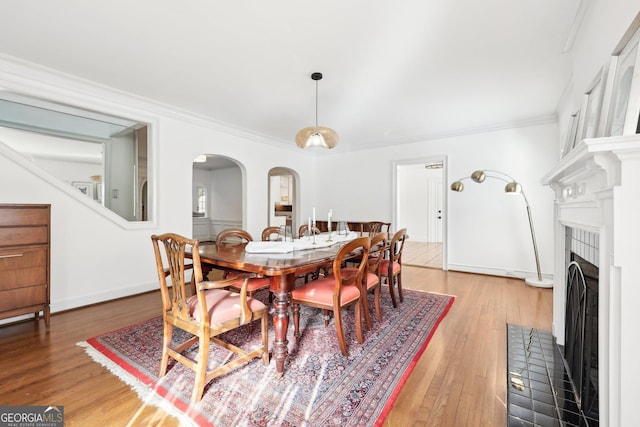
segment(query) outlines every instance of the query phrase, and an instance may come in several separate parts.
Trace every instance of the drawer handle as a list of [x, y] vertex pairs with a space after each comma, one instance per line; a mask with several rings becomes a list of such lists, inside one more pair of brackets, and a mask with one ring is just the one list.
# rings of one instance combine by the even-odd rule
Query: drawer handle
[[10, 258], [21, 257], [25, 254], [21, 253], [18, 253], [20, 254], [1, 255], [0, 254], [0, 259], [5, 258]]

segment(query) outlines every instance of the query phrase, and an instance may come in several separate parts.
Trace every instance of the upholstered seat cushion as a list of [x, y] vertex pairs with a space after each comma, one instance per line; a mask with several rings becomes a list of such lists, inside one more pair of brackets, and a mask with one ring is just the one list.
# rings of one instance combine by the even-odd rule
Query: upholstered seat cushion
[[[258, 277], [254, 278], [251, 278], [248, 280], [247, 291], [252, 292], [270, 286], [271, 280], [266, 277]], [[230, 284], [229, 286], [235, 288], [239, 289], [243, 286], [244, 279], [238, 279], [237, 281]], [[237, 273], [231, 273], [226, 277], [232, 278], [238, 275]]]
[[[380, 265], [381, 274], [386, 275], [387, 275], [388, 270], [390, 261], [387, 259], [385, 259], [381, 261], [381, 267]], [[393, 273], [394, 275], [400, 272], [401, 270], [401, 265], [397, 262], [393, 261]]]
[[[332, 275], [310, 282], [295, 289], [291, 293], [292, 299], [302, 302], [317, 303], [329, 306], [333, 306], [333, 295], [336, 284], [335, 278]], [[360, 292], [357, 286], [353, 285], [347, 285], [341, 287], [341, 300], [343, 305], [360, 297]]]
[[[379, 280], [378, 276], [375, 273], [371, 272], [367, 272], [367, 288], [369, 289], [378, 284]], [[357, 274], [357, 268], [353, 267], [342, 268], [341, 272], [344, 278], [345, 277], [349, 277], [349, 276]]]
[[[210, 320], [210, 324], [221, 323], [236, 318], [240, 317], [241, 311], [240, 294], [236, 292], [232, 292], [220, 289], [214, 289], [205, 292], [205, 298]], [[197, 302], [197, 295], [192, 295], [187, 301], [189, 307], [189, 311], [192, 317], [199, 321], [201, 317]], [[252, 298], [247, 298], [247, 303], [251, 311], [257, 311], [265, 308], [265, 305], [259, 300]]]

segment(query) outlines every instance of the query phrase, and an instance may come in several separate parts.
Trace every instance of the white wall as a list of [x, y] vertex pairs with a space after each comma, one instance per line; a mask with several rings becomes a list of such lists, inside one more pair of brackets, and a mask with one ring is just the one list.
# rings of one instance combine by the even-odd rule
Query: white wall
[[[318, 161], [318, 170], [333, 170], [341, 173], [325, 174], [319, 179], [317, 191], [317, 206], [321, 213], [333, 207], [335, 219], [369, 220], [374, 218], [386, 221], [393, 220], [394, 198], [393, 181], [394, 163], [414, 162], [418, 158], [447, 157], [448, 170], [444, 174], [446, 190], [452, 181], [468, 175], [476, 169], [494, 169], [510, 174], [522, 184], [532, 207], [543, 273], [549, 275], [553, 274], [553, 192], [540, 184], [542, 176], [555, 164], [558, 133], [556, 122], [537, 125], [449, 138], [324, 157]], [[517, 276], [532, 275], [535, 271], [535, 262], [525, 205], [520, 197], [512, 197], [505, 194], [502, 187], [489, 180], [481, 186], [467, 180], [464, 193], [446, 193], [448, 203], [444, 209], [448, 219], [448, 267], [452, 269], [502, 275], [509, 271]], [[349, 182], [349, 197], [337, 197], [335, 189]], [[393, 230], [404, 225], [392, 223]], [[365, 169], [353, 167], [359, 165], [366, 165]], [[359, 187], [367, 190], [356, 191]]]
[[212, 220], [232, 220], [241, 221], [243, 204], [242, 197], [242, 176], [240, 168], [236, 167], [219, 169], [211, 171], [211, 191], [209, 199], [210, 201], [210, 215]]

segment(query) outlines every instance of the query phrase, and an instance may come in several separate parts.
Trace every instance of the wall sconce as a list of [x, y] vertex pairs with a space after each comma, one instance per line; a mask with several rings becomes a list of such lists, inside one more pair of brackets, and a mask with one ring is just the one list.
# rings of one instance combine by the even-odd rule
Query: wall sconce
[[521, 194], [524, 200], [526, 207], [534, 251], [537, 274], [537, 278], [524, 278], [527, 285], [544, 288], [552, 288], [554, 283], [550, 280], [542, 278], [537, 245], [535, 235], [530, 205], [523, 190], [521, 185], [513, 178], [505, 173], [493, 170], [476, 170], [469, 177], [465, 177], [452, 183], [450, 187], [452, 191], [461, 192], [465, 189], [462, 181], [469, 179], [477, 183], [482, 183], [487, 178], [497, 179], [506, 183], [504, 191], [509, 194]]

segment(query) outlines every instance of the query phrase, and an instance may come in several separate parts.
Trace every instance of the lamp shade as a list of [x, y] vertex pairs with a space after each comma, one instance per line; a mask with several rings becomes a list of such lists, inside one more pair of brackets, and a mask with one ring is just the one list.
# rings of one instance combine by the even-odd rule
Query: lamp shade
[[505, 192], [508, 193], [521, 193], [522, 191], [522, 186], [517, 182], [513, 181], [508, 183], [505, 186]]
[[485, 172], [481, 170], [476, 170], [478, 171], [474, 171], [471, 175], [471, 178], [474, 182], [479, 183], [483, 183], [486, 177], [486, 176]]
[[313, 126], [301, 129], [296, 135], [296, 144], [301, 148], [319, 147], [332, 149], [338, 144], [338, 135], [333, 129], [325, 127]]
[[460, 181], [456, 181], [451, 184], [451, 190], [457, 192], [462, 192], [464, 189], [464, 184]]
[[318, 81], [322, 79], [323, 77], [322, 73], [316, 72], [311, 75], [311, 79], [315, 81], [316, 85], [315, 126], [305, 127], [297, 133], [295, 138], [297, 146], [301, 148], [320, 147], [330, 149], [334, 148], [338, 142], [338, 135], [336, 131], [330, 128], [318, 126]]

